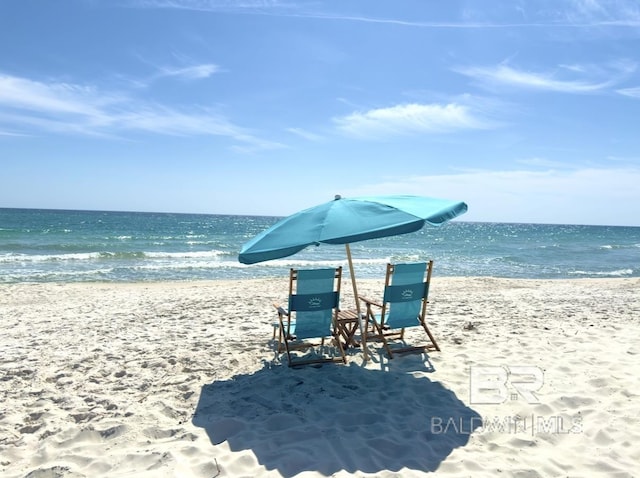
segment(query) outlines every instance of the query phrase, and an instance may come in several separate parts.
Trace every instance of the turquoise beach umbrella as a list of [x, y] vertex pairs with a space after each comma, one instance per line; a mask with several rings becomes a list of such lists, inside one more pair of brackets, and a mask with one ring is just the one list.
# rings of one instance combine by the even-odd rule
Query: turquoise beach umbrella
[[346, 244], [366, 240], [403, 234], [417, 231], [427, 224], [438, 226], [466, 212], [468, 206], [463, 202], [419, 196], [400, 196], [396, 195], [349, 198], [338, 196], [333, 200], [293, 214], [281, 220], [243, 245], [239, 255], [239, 261], [247, 265], [290, 256], [304, 249], [310, 245], [327, 244]]
[[250, 264], [286, 257], [296, 253], [311, 245], [326, 244], [345, 244], [354, 293], [358, 304], [357, 291], [349, 243], [415, 232], [427, 224], [438, 226], [468, 211], [465, 202], [419, 196], [398, 195], [343, 198], [338, 195], [334, 200], [293, 214], [281, 220], [246, 243], [242, 248], [238, 258], [241, 263]]

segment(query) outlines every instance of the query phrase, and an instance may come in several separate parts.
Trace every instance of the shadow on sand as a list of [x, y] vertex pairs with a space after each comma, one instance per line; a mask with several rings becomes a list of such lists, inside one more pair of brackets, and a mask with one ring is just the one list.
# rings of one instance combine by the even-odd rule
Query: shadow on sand
[[[403, 366], [382, 371], [363, 368], [354, 364], [348, 366], [332, 365], [291, 369], [284, 365], [265, 364], [264, 368], [252, 374], [244, 374], [203, 386], [198, 404], [192, 420], [194, 425], [205, 429], [214, 445], [227, 441], [231, 451], [252, 450], [260, 463], [270, 470], [276, 469], [282, 476], [289, 477], [304, 471], [316, 471], [328, 476], [339, 471], [375, 473], [385, 470], [397, 471], [403, 468], [433, 472], [453, 450], [466, 444], [472, 431], [481, 426], [480, 415], [468, 407], [451, 391], [426, 377], [424, 373], [412, 373], [407, 369], [420, 370], [418, 361], [410, 361]], [[429, 371], [422, 362], [422, 371]]]

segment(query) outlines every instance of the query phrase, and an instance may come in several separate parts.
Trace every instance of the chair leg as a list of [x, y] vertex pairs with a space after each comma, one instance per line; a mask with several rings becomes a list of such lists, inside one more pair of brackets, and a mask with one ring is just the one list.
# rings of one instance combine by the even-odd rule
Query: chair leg
[[375, 318], [375, 316], [371, 316], [373, 326], [375, 330], [377, 330], [378, 337], [383, 341], [383, 345], [385, 349], [387, 352], [389, 359], [393, 359], [393, 354], [384, 333], [382, 326], [378, 324]]
[[288, 366], [291, 367], [294, 365], [292, 361], [289, 345], [287, 338], [285, 336], [284, 340], [286, 351], [288, 359]]
[[278, 340], [277, 349], [280, 354], [283, 350], [283, 333], [282, 328], [279, 328], [278, 336]]
[[425, 322], [421, 320], [421, 324], [427, 334], [433, 345], [432, 348], [436, 351], [440, 351], [440, 349], [434, 337], [428, 328]]
[[345, 364], [347, 363], [346, 354], [343, 347], [340, 338], [340, 334], [336, 331], [338, 330], [334, 330], [334, 335], [335, 341], [337, 344], [338, 348], [340, 352], [342, 362]]
[[[282, 353], [284, 351], [286, 344], [287, 346], [285, 327], [283, 318], [280, 314], [279, 319], [278, 336], [277, 351], [278, 353]], [[274, 333], [275, 335], [275, 330]], [[282, 343], [285, 342], [284, 344]]]

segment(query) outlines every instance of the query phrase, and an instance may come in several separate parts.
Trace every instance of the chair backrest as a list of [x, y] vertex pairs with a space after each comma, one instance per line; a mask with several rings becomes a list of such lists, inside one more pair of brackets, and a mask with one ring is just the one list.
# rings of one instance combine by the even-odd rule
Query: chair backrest
[[[331, 335], [333, 326], [334, 315], [338, 313], [342, 272], [342, 267], [334, 268], [302, 270], [291, 269], [290, 276], [289, 307], [288, 335], [295, 334], [298, 339], [316, 338]], [[291, 316], [295, 312], [295, 321]]]
[[392, 328], [402, 328], [420, 325], [420, 318], [424, 316], [427, 302], [433, 261], [427, 262], [399, 264], [388, 264], [384, 293], [384, 305], [382, 313], [382, 323]]

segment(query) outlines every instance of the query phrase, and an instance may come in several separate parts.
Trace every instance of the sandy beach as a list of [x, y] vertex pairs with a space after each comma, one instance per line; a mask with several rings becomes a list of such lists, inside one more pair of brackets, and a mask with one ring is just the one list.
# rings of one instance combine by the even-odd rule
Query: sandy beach
[[[525, 280], [433, 277], [429, 324], [443, 351], [434, 353], [405, 355], [388, 360], [379, 345], [370, 343], [371, 359], [365, 364], [360, 349], [348, 349], [349, 363], [290, 369], [274, 349], [271, 322], [277, 317], [271, 302], [286, 299], [287, 278], [210, 282], [30, 284], [0, 285], [0, 474], [5, 477], [280, 477], [358, 476], [362, 477], [485, 476], [520, 477], [637, 476], [640, 459], [640, 380], [637, 373], [640, 356], [640, 279]], [[382, 281], [366, 280], [359, 284], [361, 293], [374, 297], [381, 295]], [[345, 280], [342, 307], [354, 304]], [[409, 332], [407, 342], [420, 341], [420, 330]]]

